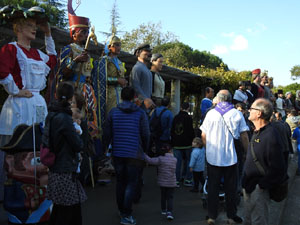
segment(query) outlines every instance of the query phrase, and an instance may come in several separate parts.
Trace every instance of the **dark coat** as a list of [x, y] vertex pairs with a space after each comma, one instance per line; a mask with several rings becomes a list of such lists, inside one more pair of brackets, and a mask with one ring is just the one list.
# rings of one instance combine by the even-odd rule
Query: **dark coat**
[[242, 185], [245, 189], [247, 193], [251, 193], [255, 188], [257, 184], [263, 189], [269, 189], [283, 182], [287, 177], [287, 166], [284, 160], [283, 151], [283, 145], [278, 132], [275, 127], [269, 124], [259, 130], [254, 132], [251, 142], [253, 143], [253, 149], [257, 158], [259, 162], [266, 172], [265, 176], [262, 175], [254, 162], [253, 157], [251, 151], [251, 144], [249, 144], [246, 160], [244, 166], [244, 173], [242, 181]]
[[193, 122], [192, 118], [188, 113], [184, 111], [180, 111], [174, 118], [172, 125], [171, 132], [171, 136], [172, 146], [175, 148], [181, 149], [191, 148], [193, 139], [195, 136], [193, 126]]
[[[49, 107], [49, 114], [47, 115], [45, 128], [44, 129], [43, 139], [42, 140], [44, 145], [49, 146], [50, 150], [54, 152], [56, 156], [54, 165], [48, 169], [53, 172], [60, 173], [65, 173], [76, 172], [79, 160], [77, 153], [83, 150], [83, 142], [78, 134], [77, 134], [73, 124], [72, 116], [72, 112], [69, 107], [63, 107], [57, 102], [53, 102]], [[49, 137], [49, 123], [51, 120], [50, 129], [50, 133], [51, 140]]]

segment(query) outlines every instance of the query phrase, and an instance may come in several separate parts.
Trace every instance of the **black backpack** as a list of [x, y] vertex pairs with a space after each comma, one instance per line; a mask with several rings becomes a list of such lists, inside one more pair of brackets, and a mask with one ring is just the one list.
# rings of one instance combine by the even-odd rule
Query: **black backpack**
[[168, 109], [166, 108], [164, 108], [157, 117], [156, 110], [152, 113], [154, 113], [154, 116], [150, 123], [150, 129], [151, 135], [154, 140], [159, 140], [159, 139], [161, 136], [163, 132], [161, 124], [161, 117], [163, 113]]

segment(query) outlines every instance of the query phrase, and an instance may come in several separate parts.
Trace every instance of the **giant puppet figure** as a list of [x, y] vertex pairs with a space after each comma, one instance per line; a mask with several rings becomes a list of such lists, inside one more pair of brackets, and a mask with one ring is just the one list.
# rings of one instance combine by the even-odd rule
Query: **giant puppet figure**
[[123, 63], [116, 57], [120, 54], [121, 46], [121, 40], [113, 33], [109, 39], [105, 46], [105, 55], [101, 58], [100, 58], [99, 62], [95, 62], [95, 69], [93, 72], [93, 87], [94, 87], [98, 105], [97, 110], [98, 117], [99, 127], [103, 129], [104, 124], [106, 116], [112, 108], [117, 106], [120, 101], [121, 95], [121, 88], [127, 85], [127, 81], [124, 76], [125, 70]]
[[[46, 86], [47, 76], [49, 72], [56, 64], [56, 56], [55, 45], [51, 35], [51, 31], [45, 12], [42, 8], [36, 6], [29, 9], [11, 6], [6, 6], [0, 9], [0, 24], [8, 24], [12, 23], [14, 32], [17, 38], [17, 42], [12, 42], [5, 45], [1, 48], [0, 57], [0, 83], [4, 88], [8, 95], [1, 112], [0, 119], [0, 144], [1, 148], [10, 141], [11, 145], [15, 146], [18, 140], [22, 139], [22, 135], [18, 136], [17, 127], [30, 125], [44, 121], [47, 114], [47, 108], [46, 103], [43, 97], [40, 93]], [[5, 161], [7, 172], [7, 179], [4, 186], [3, 182], [4, 174], [3, 168], [4, 154], [0, 150], [0, 201], [3, 201], [3, 205], [7, 212], [9, 221], [15, 223], [36, 223], [47, 220], [49, 214], [44, 217], [45, 211], [47, 211], [51, 203], [45, 200], [45, 189], [44, 182], [39, 182], [39, 172], [47, 175], [47, 168], [40, 166], [41, 171], [38, 169], [37, 158], [34, 154], [27, 152], [31, 150], [17, 149], [21, 152], [17, 153], [11, 149], [7, 149]], [[38, 27], [45, 33], [45, 44], [47, 54], [37, 49], [31, 47], [31, 42], [35, 39]], [[29, 143], [33, 136], [38, 140], [35, 135], [31, 135], [31, 139], [25, 139], [25, 143]], [[13, 138], [12, 134], [17, 135], [16, 139]], [[5, 194], [3, 197], [3, 186], [5, 190]], [[36, 125], [38, 131], [39, 125]], [[46, 203], [46, 207], [43, 203], [42, 202]]]
[[93, 68], [92, 60], [88, 54], [86, 47], [86, 43], [88, 43], [89, 33], [89, 26], [90, 28], [89, 18], [77, 16], [74, 11], [72, 5], [72, 0], [68, 0], [68, 11], [70, 35], [72, 39], [72, 43], [64, 47], [61, 52], [60, 61], [59, 77], [58, 78], [59, 81], [70, 81], [74, 82], [76, 88], [82, 93], [85, 98], [85, 108], [84, 112], [87, 120], [90, 136], [94, 138], [98, 136], [98, 129], [96, 111], [97, 104], [93, 88], [91, 84], [91, 72]]

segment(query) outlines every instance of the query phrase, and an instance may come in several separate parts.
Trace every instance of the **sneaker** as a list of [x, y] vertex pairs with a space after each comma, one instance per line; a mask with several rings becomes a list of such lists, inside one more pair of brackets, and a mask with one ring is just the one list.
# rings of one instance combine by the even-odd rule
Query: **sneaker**
[[128, 216], [126, 217], [122, 217], [120, 223], [123, 225], [129, 225], [134, 224], [135, 225], [136, 224], [136, 220], [132, 217], [134, 216]]
[[227, 224], [231, 225], [234, 224], [239, 224], [243, 223], [243, 219], [240, 217], [236, 215], [235, 217], [231, 218], [228, 219]]
[[178, 180], [176, 183], [176, 187], [179, 188], [180, 186], [180, 182]]
[[189, 187], [193, 186], [193, 184], [192, 180], [184, 180], [184, 186], [189, 186]]
[[174, 218], [171, 212], [167, 212], [167, 219], [169, 220], [173, 220]]
[[166, 210], [162, 210], [161, 213], [162, 215], [166, 215], [167, 213], [167, 211]]
[[196, 189], [191, 189], [190, 192], [196, 193], [200, 192]]
[[215, 225], [215, 220], [210, 218], [207, 216], [206, 219], [208, 225]]

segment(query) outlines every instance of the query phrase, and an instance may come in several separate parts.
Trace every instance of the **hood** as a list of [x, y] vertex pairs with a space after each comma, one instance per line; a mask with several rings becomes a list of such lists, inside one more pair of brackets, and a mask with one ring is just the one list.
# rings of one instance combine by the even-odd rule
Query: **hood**
[[122, 103], [118, 104], [117, 109], [118, 107], [121, 111], [129, 113], [131, 112], [138, 111], [140, 108], [135, 104], [129, 101], [123, 101]]
[[48, 109], [49, 113], [54, 112], [54, 113], [57, 112], [62, 112], [66, 113], [70, 115], [72, 115], [72, 112], [70, 108], [70, 104], [63, 105], [61, 102], [54, 100], [56, 101], [52, 101], [49, 105]]

